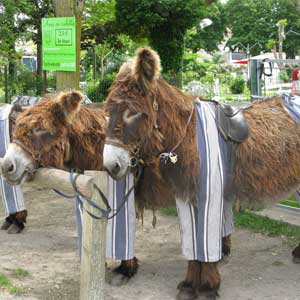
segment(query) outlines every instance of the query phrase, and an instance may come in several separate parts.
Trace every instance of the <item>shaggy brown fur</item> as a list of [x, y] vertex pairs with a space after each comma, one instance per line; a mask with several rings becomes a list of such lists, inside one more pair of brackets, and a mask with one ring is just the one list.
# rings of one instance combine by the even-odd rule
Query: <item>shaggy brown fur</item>
[[13, 134], [13, 139], [20, 141], [30, 149], [31, 153], [39, 155], [38, 166], [64, 168], [75, 168], [81, 170], [100, 170], [102, 167], [102, 155], [105, 137], [106, 123], [104, 112], [100, 110], [91, 109], [86, 107], [79, 107], [82, 100], [82, 95], [76, 91], [72, 93], [62, 93], [55, 96], [51, 100], [47, 99], [40, 102], [19, 115], [16, 124], [16, 128]]
[[[106, 109], [109, 114], [108, 137], [119, 140], [128, 145], [140, 148], [139, 156], [145, 161], [145, 168], [144, 181], [140, 187], [143, 192], [145, 201], [150, 200], [144, 205], [154, 208], [168, 205], [165, 193], [167, 191], [179, 198], [191, 201], [195, 203], [198, 192], [199, 162], [196, 133], [196, 117], [194, 113], [187, 131], [185, 131], [189, 116], [193, 109], [194, 101], [193, 97], [186, 94], [153, 75], [157, 73], [159, 61], [155, 52], [150, 49], [146, 48], [138, 51], [137, 56], [134, 60], [123, 65], [111, 90], [106, 103]], [[276, 97], [270, 100], [255, 102], [253, 106], [244, 112], [250, 128], [250, 136], [246, 141], [238, 146], [236, 168], [232, 192], [242, 201], [251, 207], [264, 201], [272, 202], [280, 198], [283, 194], [292, 192], [300, 183], [300, 128], [283, 108], [280, 97]], [[189, 265], [194, 271], [188, 272], [190, 277], [188, 281], [197, 283], [197, 288], [217, 289], [220, 283], [220, 276], [215, 263], [202, 263], [200, 279], [199, 274]], [[164, 164], [160, 162], [159, 153], [168, 152], [178, 143], [181, 145], [176, 149], [179, 161], [175, 164]], [[133, 130], [127, 126], [124, 117], [126, 111], [126, 116], [132, 116], [142, 113], [143, 118], [138, 118]], [[148, 70], [152, 65], [153, 71]]]
[[251, 208], [261, 206], [266, 202], [280, 200], [285, 194], [289, 194], [299, 186], [300, 180], [300, 127], [290, 116], [282, 106], [281, 97], [275, 97], [269, 100], [255, 102], [251, 108], [245, 111], [245, 116], [249, 125], [250, 130], [250, 134], [248, 139], [238, 147], [237, 154], [237, 162], [235, 180], [235, 185], [238, 197], [241, 201], [241, 205]]

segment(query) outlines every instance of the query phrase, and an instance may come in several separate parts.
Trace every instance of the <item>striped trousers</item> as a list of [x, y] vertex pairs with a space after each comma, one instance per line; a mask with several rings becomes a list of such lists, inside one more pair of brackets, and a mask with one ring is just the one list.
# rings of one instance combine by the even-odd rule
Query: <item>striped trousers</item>
[[[120, 260], [126, 260], [134, 258], [135, 231], [136, 229], [136, 216], [134, 198], [134, 192], [132, 192], [124, 205], [120, 210], [116, 216], [108, 220], [106, 236], [106, 256], [113, 259]], [[134, 184], [134, 179], [132, 174], [129, 174], [125, 179], [116, 181], [109, 177], [109, 194], [108, 201], [113, 214], [123, 201], [123, 197]], [[76, 206], [77, 227], [78, 233], [78, 245], [80, 254], [81, 256], [82, 236], [82, 199], [77, 197]]]
[[[20, 186], [12, 186], [6, 183], [2, 176], [0, 176], [0, 192], [2, 197], [4, 210], [7, 215], [13, 214], [17, 212], [25, 210], [24, 196], [22, 190]], [[9, 126], [9, 116], [12, 106], [8, 104], [4, 104], [6, 105], [0, 107], [0, 157], [4, 156], [9, 143], [10, 143]]]

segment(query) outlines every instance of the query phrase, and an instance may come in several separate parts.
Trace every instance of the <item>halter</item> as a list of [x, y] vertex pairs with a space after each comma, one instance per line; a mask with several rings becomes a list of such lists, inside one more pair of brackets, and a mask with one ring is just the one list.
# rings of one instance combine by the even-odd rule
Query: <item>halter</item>
[[[130, 152], [133, 155], [130, 159], [129, 166], [132, 168], [139, 166], [143, 166], [146, 164], [143, 158], [141, 158], [140, 153], [140, 147], [137, 145], [133, 144], [129, 145], [130, 144], [124, 144], [122, 141], [114, 139], [106, 138], [105, 144], [111, 145], [123, 148]], [[175, 152], [182, 143], [186, 135], [187, 129], [191, 122], [194, 111], [194, 107], [193, 107], [188, 118], [184, 131], [182, 136], [174, 147], [169, 151], [163, 152], [158, 155], [161, 161], [165, 163], [165, 164], [169, 161], [174, 164], [177, 162], [177, 155]], [[158, 112], [158, 105], [156, 101], [157, 100], [154, 100], [153, 105], [154, 111]], [[160, 128], [157, 124], [157, 120], [155, 118], [154, 127], [154, 128], [158, 130]]]
[[[36, 150], [32, 150], [22, 142], [18, 139], [13, 139], [12, 143], [13, 143], [17, 145], [28, 154], [32, 157], [36, 168], [37, 167], [40, 165], [41, 165], [41, 159], [43, 152], [44, 151]], [[65, 149], [66, 137], [62, 142], [62, 146], [63, 152]]]
[[36, 167], [38, 166], [41, 158], [41, 152], [38, 153], [38, 151], [33, 151], [27, 146], [24, 143], [17, 139], [15, 139], [11, 142], [17, 145], [28, 154], [33, 158]]

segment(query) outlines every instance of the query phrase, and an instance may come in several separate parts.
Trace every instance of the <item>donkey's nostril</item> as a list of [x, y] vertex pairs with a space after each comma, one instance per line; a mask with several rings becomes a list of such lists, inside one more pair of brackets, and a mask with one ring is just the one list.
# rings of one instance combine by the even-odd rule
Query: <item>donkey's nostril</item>
[[14, 171], [14, 166], [12, 163], [11, 165], [8, 169], [8, 173], [9, 171], [10, 173]]
[[9, 159], [5, 159], [2, 164], [2, 172], [5, 174], [10, 173], [10, 174], [15, 172], [15, 166], [14, 162]]
[[112, 173], [115, 175], [117, 175], [119, 172], [121, 168], [121, 166], [119, 162], [116, 162], [112, 170]]

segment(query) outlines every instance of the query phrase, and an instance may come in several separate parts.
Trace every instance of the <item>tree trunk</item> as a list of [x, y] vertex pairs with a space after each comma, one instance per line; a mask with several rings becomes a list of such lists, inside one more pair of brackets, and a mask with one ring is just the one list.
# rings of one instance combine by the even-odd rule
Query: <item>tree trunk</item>
[[37, 74], [36, 78], [37, 82], [37, 95], [42, 95], [43, 91], [44, 92], [43, 82], [43, 78], [42, 59], [42, 35], [41, 24], [41, 20], [40, 17], [37, 23], [37, 42], [36, 40], [37, 46]]
[[53, 0], [54, 2], [56, 17], [76, 17], [76, 72], [57, 71], [56, 86], [56, 90], [58, 91], [74, 89], [79, 89], [80, 73], [80, 53], [81, 33], [81, 29], [82, 15], [84, 4], [84, 0]]

